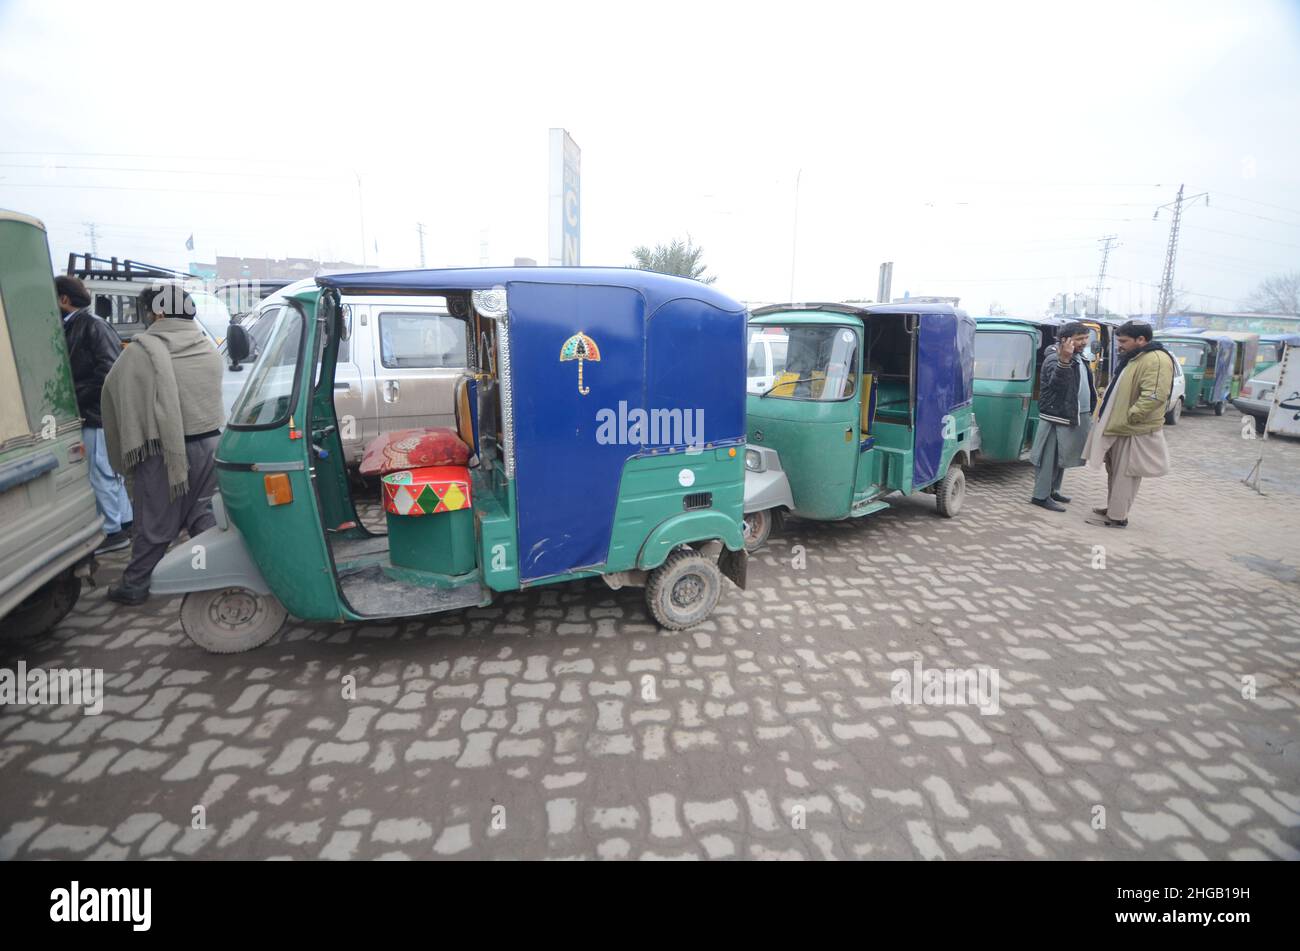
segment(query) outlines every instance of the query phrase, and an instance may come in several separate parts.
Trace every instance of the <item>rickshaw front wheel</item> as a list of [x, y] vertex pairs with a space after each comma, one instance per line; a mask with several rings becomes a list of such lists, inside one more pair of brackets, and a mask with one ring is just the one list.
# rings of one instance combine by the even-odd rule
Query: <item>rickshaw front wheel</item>
[[964, 501], [965, 487], [964, 470], [958, 465], [952, 465], [936, 490], [936, 504], [938, 513], [943, 517], [951, 518], [957, 515]]
[[225, 654], [246, 651], [264, 644], [280, 630], [287, 616], [287, 611], [273, 595], [261, 595], [242, 587], [229, 587], [208, 591], [192, 592], [186, 595], [181, 608], [181, 624], [186, 634], [199, 646], [212, 653]]
[[1214, 404], [1214, 412], [1215, 416], [1223, 416], [1225, 409], [1225, 401], [1219, 401]]
[[672, 552], [662, 565], [651, 572], [646, 587], [646, 601], [650, 613], [661, 626], [670, 630], [683, 630], [709, 617], [720, 598], [722, 575], [716, 563], [693, 548]]
[[744, 515], [742, 530], [747, 551], [753, 552], [763, 547], [774, 529], [774, 510], [761, 510]]

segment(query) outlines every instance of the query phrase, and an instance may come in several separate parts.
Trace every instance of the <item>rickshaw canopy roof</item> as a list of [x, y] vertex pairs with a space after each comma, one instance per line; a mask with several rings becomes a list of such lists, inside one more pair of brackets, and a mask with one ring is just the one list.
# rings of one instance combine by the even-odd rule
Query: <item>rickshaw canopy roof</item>
[[744, 310], [743, 306], [726, 295], [701, 282], [634, 268], [578, 267], [504, 267], [500, 268], [475, 268], [374, 271], [318, 276], [317, 285], [354, 295], [412, 295], [489, 289], [499, 286], [508, 288], [512, 284], [536, 284], [570, 286], [619, 287], [635, 290], [645, 298], [648, 313], [652, 313], [665, 303], [684, 298], [699, 300], [729, 312]]

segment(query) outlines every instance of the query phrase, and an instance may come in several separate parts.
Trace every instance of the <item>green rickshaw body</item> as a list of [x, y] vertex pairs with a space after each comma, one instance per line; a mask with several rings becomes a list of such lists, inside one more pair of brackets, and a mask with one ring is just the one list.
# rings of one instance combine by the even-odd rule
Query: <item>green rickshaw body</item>
[[53, 287], [53, 273], [45, 227], [39, 220], [0, 208], [0, 598], [0, 620], [6, 633], [25, 636], [42, 633], [62, 618], [75, 603], [81, 584], [79, 575], [93, 566], [93, 552], [103, 539], [102, 520], [96, 508], [63, 326]]
[[1260, 337], [1258, 333], [1231, 331], [1214, 331], [1215, 336], [1233, 341], [1234, 347], [1232, 370], [1232, 377], [1228, 399], [1236, 399], [1240, 394], [1241, 388], [1255, 373], [1255, 367], [1258, 361], [1260, 345]]
[[[174, 550], [155, 573], [154, 587], [164, 594], [212, 589], [218, 583], [272, 598], [303, 620], [350, 621], [431, 613], [488, 604], [495, 592], [600, 576], [613, 587], [646, 584], [648, 598], [685, 570], [716, 597], [722, 574], [744, 587], [744, 306], [699, 283], [631, 269], [522, 268], [362, 273], [318, 278], [318, 288], [291, 296], [235, 406], [218, 448], [219, 526], [204, 546], [221, 545], [221, 564], [207, 582], [187, 571]], [[340, 343], [350, 336], [351, 311], [339, 301], [344, 296], [426, 295], [464, 325], [469, 365], [456, 387], [455, 430], [417, 430], [442, 445], [459, 440], [469, 457], [400, 466], [381, 486], [389, 534], [376, 534], [362, 524], [352, 497], [339, 433], [354, 422], [334, 414], [335, 368]], [[676, 595], [651, 603], [651, 611], [664, 626], [690, 626], [672, 606], [690, 605]], [[705, 552], [717, 566], [700, 565]]]
[[[943, 304], [883, 305], [800, 304], [770, 306], [753, 311], [749, 325], [750, 376], [748, 384], [746, 513], [780, 512], [813, 520], [840, 520], [886, 509], [885, 495], [930, 490], [948, 478], [955, 457], [968, 461], [978, 438], [971, 405], [971, 364], [974, 322], [962, 312]], [[780, 352], [779, 367], [761, 366], [757, 354]]]
[[1038, 424], [1039, 369], [1045, 352], [1055, 341], [1055, 332], [1063, 323], [1055, 318], [980, 317], [976, 319], [974, 364], [973, 405], [980, 436], [979, 461], [1012, 462], [1025, 458], [1032, 444]]
[[1201, 333], [1180, 333], [1176, 331], [1157, 331], [1156, 337], [1179, 364], [1183, 371], [1185, 384], [1184, 409], [1213, 408], [1219, 413], [1232, 395], [1234, 386], [1239, 389], [1239, 383], [1234, 378], [1234, 368], [1239, 356], [1236, 343], [1228, 335], [1212, 331]]
[[1281, 361], [1283, 355], [1288, 345], [1300, 348], [1300, 334], [1261, 334], [1259, 341], [1259, 350], [1254, 369], [1251, 373], [1251, 377], [1258, 376]]

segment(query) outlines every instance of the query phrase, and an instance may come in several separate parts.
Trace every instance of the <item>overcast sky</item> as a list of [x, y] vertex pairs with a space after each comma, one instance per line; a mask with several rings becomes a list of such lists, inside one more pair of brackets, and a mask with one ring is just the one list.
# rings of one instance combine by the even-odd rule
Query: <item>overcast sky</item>
[[100, 251], [176, 267], [226, 254], [342, 258], [390, 267], [418, 266], [417, 222], [425, 223], [428, 267], [511, 263], [517, 255], [547, 261], [548, 128], [566, 127], [582, 149], [582, 264], [626, 265], [635, 246], [689, 235], [701, 246], [721, 289], [745, 301], [874, 298], [879, 262], [895, 261], [893, 293], [958, 296], [973, 314], [996, 302], [1012, 313], [1042, 314], [1054, 294], [1092, 289], [1103, 235], [1118, 234], [1103, 301], [1118, 312], [1152, 311], [1163, 266], [1170, 213], [1151, 216], [1182, 184], [1211, 198], [1186, 210], [1176, 280], [1198, 308], [1235, 309], [1262, 277], [1300, 267], [1300, 5], [1294, 2], [954, 3], [536, 3], [73, 3], [0, 0], [0, 205], [37, 215], [48, 224], [56, 266], [89, 247], [86, 222], [97, 223]]

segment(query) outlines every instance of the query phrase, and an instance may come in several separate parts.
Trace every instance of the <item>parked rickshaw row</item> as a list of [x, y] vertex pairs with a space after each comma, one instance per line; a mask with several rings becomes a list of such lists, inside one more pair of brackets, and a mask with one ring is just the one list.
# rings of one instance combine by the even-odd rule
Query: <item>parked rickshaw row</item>
[[[981, 459], [1021, 459], [1036, 426], [1037, 369], [1056, 323], [1000, 317], [977, 321], [948, 304], [787, 304], [753, 311], [703, 284], [635, 269], [483, 269], [374, 272], [324, 277], [285, 296], [228, 418], [217, 452], [216, 526], [172, 550], [152, 573], [151, 594], [184, 597], [180, 620], [189, 637], [212, 652], [243, 651], [270, 640], [290, 614], [307, 621], [371, 621], [486, 606], [498, 593], [599, 576], [612, 588], [643, 586], [649, 613], [666, 629], [684, 629], [710, 616], [722, 593], [724, 576], [744, 588], [748, 557], [787, 516], [824, 521], [861, 517], [887, 509], [891, 494], [933, 493], [939, 515], [956, 516], [966, 496], [964, 469]], [[424, 301], [460, 324], [467, 366], [456, 382], [453, 425], [382, 434], [367, 447], [361, 470], [380, 479], [386, 533], [362, 522], [348, 468], [348, 413], [340, 411], [340, 355], [369, 313], [359, 302]], [[43, 500], [75, 474], [85, 461], [61, 441], [38, 443], [42, 414], [68, 414], [66, 355], [44, 390], [26, 376], [51, 369], [26, 357], [60, 340], [47, 263], [31, 250], [45, 243], [37, 221], [13, 217], [4, 224], [24, 253], [0, 265], [2, 341], [12, 339], [17, 360], [0, 350], [0, 384], [7, 386], [0, 446], [0, 512], [26, 532], [16, 500]], [[0, 593], [0, 615], [54, 578], [68, 578], [94, 546], [93, 515], [80, 495], [66, 550]], [[1237, 383], [1220, 381], [1218, 365], [1252, 365], [1254, 349], [1220, 349], [1224, 336], [1186, 337], [1212, 350], [1197, 365], [1215, 368], [1214, 380], [1187, 396], [1189, 406], [1212, 404]], [[1111, 324], [1093, 320], [1094, 344], [1088, 355], [1102, 387], [1117, 363]], [[31, 465], [31, 447], [55, 461]]]

